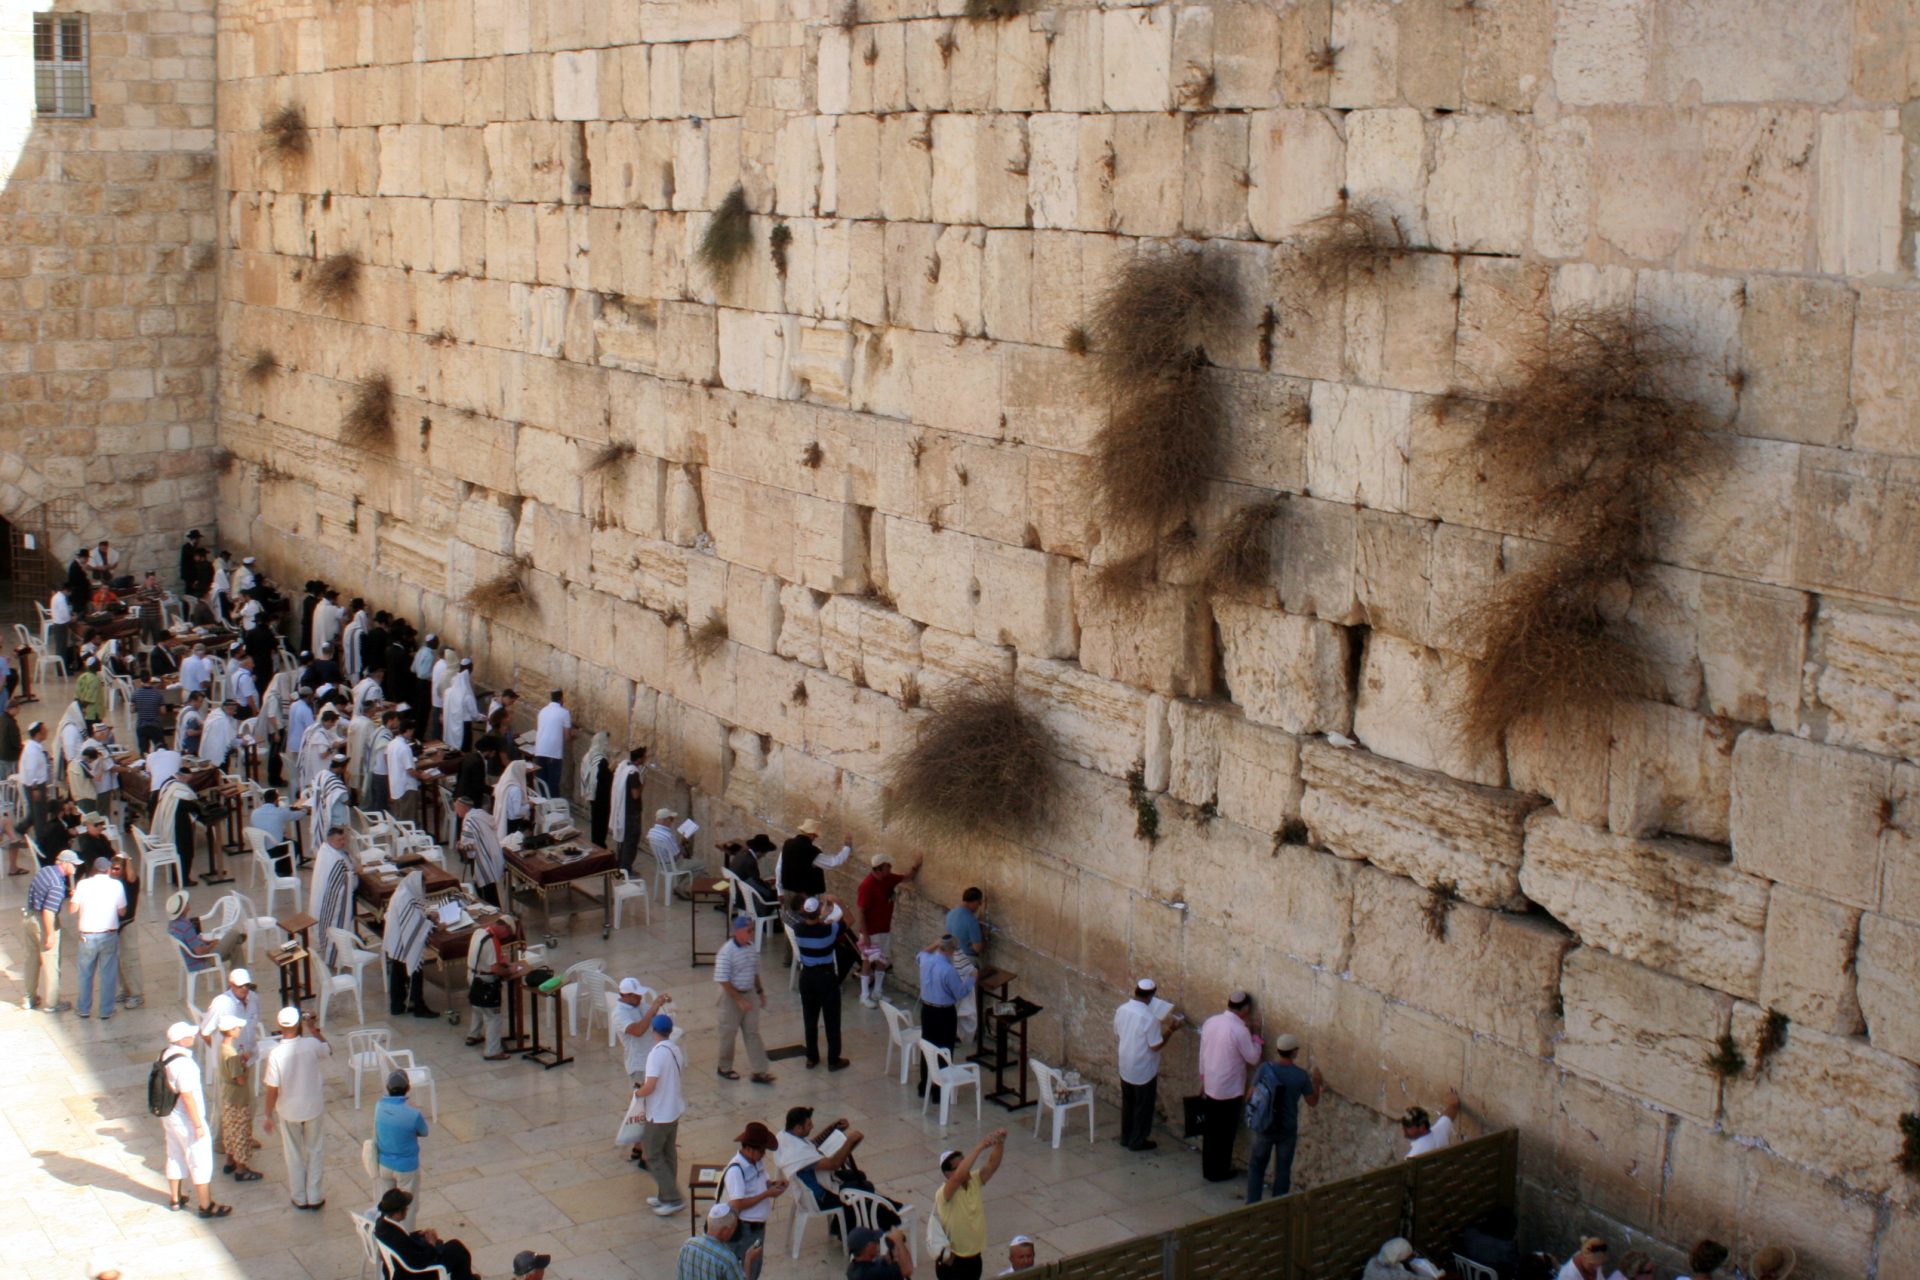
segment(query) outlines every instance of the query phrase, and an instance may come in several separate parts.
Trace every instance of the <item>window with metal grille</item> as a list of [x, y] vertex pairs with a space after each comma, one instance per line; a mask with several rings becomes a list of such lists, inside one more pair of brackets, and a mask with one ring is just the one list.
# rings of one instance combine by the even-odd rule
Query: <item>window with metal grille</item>
[[87, 18], [83, 15], [59, 14], [40, 14], [34, 18], [34, 39], [36, 110], [42, 116], [69, 117], [89, 117], [91, 113]]

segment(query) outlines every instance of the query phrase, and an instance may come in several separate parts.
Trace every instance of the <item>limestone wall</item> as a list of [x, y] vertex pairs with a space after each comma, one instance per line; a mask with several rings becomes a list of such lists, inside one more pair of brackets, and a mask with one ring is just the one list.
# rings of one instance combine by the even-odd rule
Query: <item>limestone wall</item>
[[[221, 526], [294, 582], [315, 574], [435, 625], [494, 679], [570, 688], [581, 720], [657, 749], [717, 833], [822, 815], [879, 848], [883, 766], [946, 680], [1010, 677], [1061, 743], [1065, 797], [1046, 824], [970, 850], [932, 849], [924, 886], [937, 902], [985, 886], [1008, 964], [1042, 1005], [1039, 1053], [1110, 1073], [1109, 1013], [1133, 974], [1150, 973], [1198, 1015], [1241, 986], [1305, 1040], [1336, 1091], [1302, 1160], [1320, 1177], [1394, 1156], [1393, 1114], [1458, 1082], [1476, 1125], [1523, 1128], [1529, 1202], [1550, 1246], [1596, 1226], [1648, 1243], [1792, 1241], [1812, 1276], [1912, 1275], [1920, 1243], [1897, 1121], [1919, 1107], [1920, 637], [1913, 286], [1904, 108], [1917, 72], [1907, 8], [1881, 0], [1311, 0], [1273, 5], [1051, 5], [1007, 21], [966, 21], [956, 0], [263, 2], [225, 6], [221, 17], [222, 443], [243, 461], [220, 485]], [[1727, 463], [1685, 495], [1630, 603], [1661, 696], [1464, 747], [1449, 717], [1476, 656], [1460, 613], [1538, 547], [1475, 495], [1438, 397], [1500, 377], [1554, 315], [1597, 301], [1626, 305], [1683, 333]], [[1243, 301], [1206, 347], [1230, 389], [1232, 434], [1202, 528], [1263, 493], [1288, 492], [1266, 588], [1216, 597], [1177, 566], [1124, 606], [1090, 592], [1090, 572], [1121, 551], [1088, 514], [1085, 468], [1101, 420], [1068, 337], [1129, 256], [1185, 236], [1232, 263]], [[1422, 253], [1310, 305], [1287, 270], [1288, 242], [1345, 197], [1395, 216]], [[721, 291], [693, 261], [711, 212], [739, 182], [754, 213], [752, 261]], [[368, 452], [339, 443], [355, 382], [384, 373], [395, 390], [394, 443]], [[1725, 1033], [1753, 1061], [1769, 1009], [1791, 1020], [1768, 1064], [1727, 1079], [1706, 1064]], [[519, 559], [532, 605], [478, 617], [459, 598]], [[261, 121], [292, 102], [313, 128], [303, 160], [262, 153]], [[343, 252], [361, 262], [355, 296], [322, 306], [308, 292], [316, 260]], [[1137, 768], [1161, 815], [1158, 843], [1139, 840], [1126, 775]], [[1162, 1094], [1174, 1107], [1193, 1079], [1191, 1048], [1171, 1056]], [[707, 659], [688, 640], [712, 616], [728, 637]], [[1437, 938], [1426, 927], [1442, 885], [1458, 895]], [[903, 939], [925, 936], [934, 906], [917, 899]], [[782, 273], [766, 247], [776, 223], [791, 232]]]
[[[0, 516], [39, 528], [38, 510], [50, 502], [62, 506], [53, 552], [64, 557], [74, 544], [112, 537], [129, 568], [171, 570], [174, 550], [186, 528], [213, 526], [214, 359], [217, 311], [213, 0], [65, 0], [57, 5], [5, 0], [0, 5], [0, 373]], [[50, 9], [89, 17], [94, 115], [81, 119], [35, 117], [32, 16]]]

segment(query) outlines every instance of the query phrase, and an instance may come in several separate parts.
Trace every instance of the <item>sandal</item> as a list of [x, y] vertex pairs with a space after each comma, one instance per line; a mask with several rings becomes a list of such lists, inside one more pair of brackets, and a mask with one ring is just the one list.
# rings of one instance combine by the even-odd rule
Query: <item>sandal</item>
[[176, 1212], [184, 1208], [187, 1202], [187, 1198], [184, 1195], [176, 1197], [170, 1197], [169, 1204], [169, 1209]]
[[732, 1081], [738, 1081], [740, 1077], [738, 1072], [730, 1069], [717, 1069], [716, 1074], [722, 1078]]
[[756, 1073], [751, 1077], [752, 1083], [770, 1085], [776, 1082], [777, 1077], [770, 1073]]
[[248, 1182], [260, 1180], [263, 1176], [260, 1171], [249, 1169], [238, 1171], [233, 1176], [237, 1182]]
[[471, 1047], [480, 1045], [483, 1041], [484, 1037], [476, 1036], [471, 1036], [466, 1038], [464, 1042], [466, 1046]]
[[232, 1211], [232, 1206], [210, 1202], [208, 1206], [197, 1210], [199, 1217], [206, 1219], [220, 1218], [230, 1215]]

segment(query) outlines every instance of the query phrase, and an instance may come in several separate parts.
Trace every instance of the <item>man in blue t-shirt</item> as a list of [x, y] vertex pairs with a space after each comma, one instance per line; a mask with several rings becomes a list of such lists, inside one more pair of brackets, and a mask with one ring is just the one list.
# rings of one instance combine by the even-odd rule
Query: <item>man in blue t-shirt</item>
[[[988, 929], [983, 917], [985, 908], [984, 893], [977, 887], [969, 887], [963, 893], [961, 903], [950, 910], [945, 919], [945, 931], [956, 941], [952, 957], [955, 969], [963, 979], [976, 975], [985, 968], [984, 953], [988, 944]], [[969, 992], [957, 1008], [957, 1036], [960, 1046], [976, 1039], [978, 1023], [978, 992]]]
[[1290, 1194], [1291, 1170], [1297, 1144], [1298, 1105], [1301, 1100], [1316, 1108], [1322, 1092], [1323, 1080], [1317, 1066], [1310, 1073], [1294, 1064], [1301, 1044], [1292, 1034], [1283, 1034], [1274, 1041], [1277, 1061], [1263, 1065], [1255, 1078], [1255, 1090], [1264, 1084], [1272, 1091], [1272, 1122], [1264, 1132], [1256, 1131], [1252, 1135], [1246, 1203], [1258, 1203], [1266, 1193], [1266, 1171], [1270, 1154], [1276, 1166], [1271, 1191], [1276, 1198]]
[[374, 1139], [377, 1155], [376, 1192], [396, 1188], [412, 1196], [401, 1225], [410, 1232], [413, 1228], [420, 1189], [420, 1138], [429, 1134], [428, 1124], [421, 1112], [409, 1102], [410, 1079], [406, 1072], [395, 1069], [386, 1080], [386, 1095], [376, 1105], [374, 1119]]

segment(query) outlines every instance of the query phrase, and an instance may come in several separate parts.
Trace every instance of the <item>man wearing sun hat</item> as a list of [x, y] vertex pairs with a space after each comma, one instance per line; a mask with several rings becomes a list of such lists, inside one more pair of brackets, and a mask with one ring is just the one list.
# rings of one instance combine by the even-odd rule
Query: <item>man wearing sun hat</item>
[[80, 858], [70, 851], [62, 851], [52, 862], [39, 868], [30, 880], [24, 912], [25, 928], [24, 952], [26, 956], [23, 980], [29, 1007], [54, 1014], [69, 1006], [59, 1000], [59, 971], [61, 940], [60, 920]]
[[774, 1201], [787, 1190], [788, 1183], [784, 1178], [770, 1179], [765, 1156], [777, 1147], [777, 1138], [762, 1122], [749, 1122], [736, 1139], [740, 1149], [723, 1169], [718, 1202], [726, 1204], [739, 1219], [739, 1232], [732, 1240], [733, 1252], [746, 1266], [748, 1280], [754, 1280], [758, 1273], [759, 1259], [755, 1247], [763, 1240]]
[[744, 1265], [731, 1246], [741, 1226], [739, 1218], [726, 1201], [720, 1200], [708, 1211], [706, 1233], [694, 1235], [682, 1244], [676, 1261], [675, 1280], [745, 1280], [751, 1270], [757, 1272], [762, 1248], [757, 1243], [746, 1251]]
[[531, 1250], [524, 1250], [516, 1254], [512, 1262], [512, 1274], [516, 1280], [545, 1280], [546, 1268], [553, 1262], [550, 1254], [537, 1253]]

